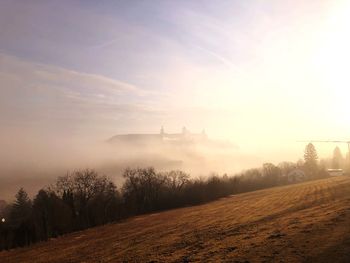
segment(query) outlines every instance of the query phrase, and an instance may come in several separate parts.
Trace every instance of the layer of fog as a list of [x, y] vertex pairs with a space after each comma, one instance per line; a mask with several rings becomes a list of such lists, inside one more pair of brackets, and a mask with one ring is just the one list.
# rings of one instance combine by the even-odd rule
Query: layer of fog
[[261, 159], [245, 154], [236, 145], [226, 142], [211, 141], [206, 143], [156, 143], [152, 142], [134, 143], [109, 143], [104, 137], [100, 140], [90, 139], [47, 137], [40, 137], [30, 134], [14, 135], [0, 138], [3, 149], [0, 153], [0, 199], [10, 200], [21, 186], [32, 196], [41, 188], [47, 186], [55, 181], [58, 176], [64, 175], [68, 172], [77, 169], [91, 168], [113, 179], [119, 187], [122, 183], [122, 173], [126, 167], [142, 167], [153, 166], [160, 171], [175, 169], [180, 169], [190, 173], [192, 177], [207, 176], [213, 173], [223, 174], [225, 173], [232, 174], [244, 169], [260, 165]]

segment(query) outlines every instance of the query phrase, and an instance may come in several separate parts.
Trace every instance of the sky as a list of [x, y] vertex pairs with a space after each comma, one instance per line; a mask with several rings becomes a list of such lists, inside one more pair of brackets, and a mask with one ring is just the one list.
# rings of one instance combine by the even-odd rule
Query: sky
[[[18, 156], [18, 145], [23, 145], [29, 153], [35, 149], [54, 150], [78, 141], [101, 141], [119, 133], [157, 133], [162, 125], [169, 132], [180, 131], [184, 125], [191, 131], [206, 130], [209, 137], [227, 139], [239, 145], [241, 150], [263, 157], [265, 161], [295, 160], [302, 157], [304, 145], [297, 140], [350, 139], [349, 81], [350, 51], [350, 4], [346, 1], [319, 0], [315, 1], [213, 1], [209, 0], [197, 1], [140, 1], [103, 1], [84, 0], [78, 1], [0, 0], [0, 140], [4, 146], [1, 155]], [[317, 145], [326, 154], [334, 146]]]

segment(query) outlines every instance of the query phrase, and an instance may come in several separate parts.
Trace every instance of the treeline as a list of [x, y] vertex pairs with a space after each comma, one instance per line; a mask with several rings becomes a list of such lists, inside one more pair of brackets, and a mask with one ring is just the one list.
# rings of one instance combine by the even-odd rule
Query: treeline
[[[120, 220], [134, 215], [203, 203], [234, 194], [287, 184], [293, 182], [290, 177], [291, 172], [299, 168], [305, 170], [303, 164], [283, 163], [278, 166], [268, 163], [261, 168], [248, 170], [235, 176], [219, 175], [214, 174], [205, 179], [190, 179], [190, 175], [182, 171], [158, 172], [153, 168], [126, 169], [123, 175], [125, 179], [123, 186], [118, 190], [115, 184], [105, 176], [100, 176], [96, 171], [87, 169], [74, 172], [58, 178], [55, 184], [45, 189], [40, 190], [32, 201], [23, 189], [18, 190], [15, 202], [2, 211], [0, 226], [0, 250], [29, 245], [38, 241], [42, 241], [68, 233]], [[316, 179], [327, 175], [324, 171], [318, 168], [317, 172], [313, 172], [311, 177], [306, 176], [300, 180]]]

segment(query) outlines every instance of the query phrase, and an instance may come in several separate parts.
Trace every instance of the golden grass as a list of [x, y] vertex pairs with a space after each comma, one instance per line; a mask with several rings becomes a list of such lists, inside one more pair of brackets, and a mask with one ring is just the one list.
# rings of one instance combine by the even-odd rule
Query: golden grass
[[178, 209], [159, 213], [135, 217], [124, 222], [99, 227], [71, 234], [46, 242], [39, 243], [30, 247], [0, 252], [0, 262], [191, 262], [195, 261], [230, 262], [298, 262], [303, 261], [350, 262], [350, 177], [337, 177], [295, 185], [279, 187], [232, 196], [203, 205]]

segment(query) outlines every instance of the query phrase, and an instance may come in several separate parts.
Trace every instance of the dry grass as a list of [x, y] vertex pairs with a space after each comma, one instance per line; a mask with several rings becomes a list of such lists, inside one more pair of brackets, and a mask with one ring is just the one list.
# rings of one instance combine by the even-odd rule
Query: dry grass
[[333, 178], [284, 187], [280, 187], [233, 196], [200, 206], [178, 209], [160, 213], [136, 217], [121, 223], [108, 225], [64, 236], [51, 241], [37, 244], [31, 247], [4, 252], [0, 252], [0, 262], [190, 262], [194, 261], [237, 262], [298, 262], [302, 261], [350, 262], [350, 178], [344, 177]]

